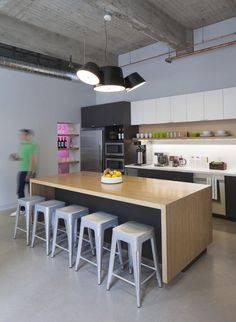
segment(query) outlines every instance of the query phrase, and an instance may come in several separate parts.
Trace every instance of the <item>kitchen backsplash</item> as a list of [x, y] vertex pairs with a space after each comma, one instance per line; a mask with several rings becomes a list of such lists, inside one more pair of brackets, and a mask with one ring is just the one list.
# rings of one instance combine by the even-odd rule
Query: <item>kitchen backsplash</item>
[[[236, 170], [236, 145], [212, 145], [208, 144], [200, 145], [196, 144], [192, 145], [186, 144], [168, 144], [160, 143], [162, 144], [153, 143], [152, 147], [153, 159], [153, 163], [155, 163], [154, 152], [162, 152], [167, 153], [171, 155], [183, 156], [187, 161], [187, 166], [192, 166], [192, 157], [197, 157], [202, 161], [206, 156], [210, 162], [214, 160], [218, 160], [223, 161], [227, 163], [227, 169], [232, 170]], [[201, 168], [201, 162], [196, 166]]]

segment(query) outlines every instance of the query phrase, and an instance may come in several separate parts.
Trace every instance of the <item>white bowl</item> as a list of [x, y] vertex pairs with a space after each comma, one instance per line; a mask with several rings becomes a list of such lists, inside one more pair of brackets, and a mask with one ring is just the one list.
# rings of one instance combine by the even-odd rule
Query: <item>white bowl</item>
[[213, 133], [210, 131], [204, 130], [206, 131], [202, 131], [201, 134], [206, 135], [211, 135]]
[[107, 184], [113, 184], [122, 183], [123, 181], [122, 176], [118, 177], [111, 178], [103, 176], [101, 178], [101, 182]]
[[224, 135], [228, 132], [224, 130], [219, 130], [215, 132], [217, 133], [215, 134], [220, 135]]

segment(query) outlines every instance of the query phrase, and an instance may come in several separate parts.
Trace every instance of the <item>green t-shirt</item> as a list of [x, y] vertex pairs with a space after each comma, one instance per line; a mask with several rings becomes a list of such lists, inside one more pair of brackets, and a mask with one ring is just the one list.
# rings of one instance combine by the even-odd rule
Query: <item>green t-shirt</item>
[[36, 144], [30, 141], [25, 141], [21, 142], [19, 151], [20, 161], [20, 171], [27, 171], [27, 172], [31, 170], [31, 165], [32, 155], [38, 151], [38, 148]]

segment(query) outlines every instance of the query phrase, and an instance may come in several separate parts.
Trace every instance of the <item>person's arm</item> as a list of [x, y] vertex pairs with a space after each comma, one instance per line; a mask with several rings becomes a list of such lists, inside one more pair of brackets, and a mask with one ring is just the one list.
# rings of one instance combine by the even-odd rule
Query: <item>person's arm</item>
[[20, 157], [18, 153], [11, 153], [9, 157], [10, 160], [15, 161], [20, 161]]
[[26, 181], [29, 181], [30, 178], [34, 177], [37, 170], [38, 164], [38, 151], [36, 150], [32, 153], [31, 157], [30, 168], [27, 174]]

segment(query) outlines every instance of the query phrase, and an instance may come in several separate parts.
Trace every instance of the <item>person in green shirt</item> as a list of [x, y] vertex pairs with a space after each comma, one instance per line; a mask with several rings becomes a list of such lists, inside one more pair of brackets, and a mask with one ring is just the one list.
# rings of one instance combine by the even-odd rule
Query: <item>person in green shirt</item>
[[[17, 180], [17, 192], [18, 198], [25, 198], [25, 185], [29, 183], [30, 178], [35, 177], [37, 169], [38, 159], [38, 147], [36, 143], [32, 141], [33, 131], [29, 129], [20, 129], [20, 139], [19, 154], [10, 154], [10, 159], [15, 161], [19, 161], [19, 170]], [[10, 215], [15, 216], [16, 212]]]

